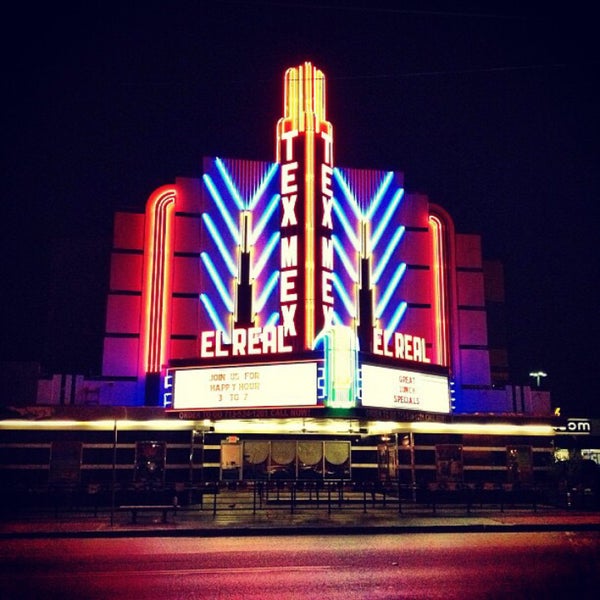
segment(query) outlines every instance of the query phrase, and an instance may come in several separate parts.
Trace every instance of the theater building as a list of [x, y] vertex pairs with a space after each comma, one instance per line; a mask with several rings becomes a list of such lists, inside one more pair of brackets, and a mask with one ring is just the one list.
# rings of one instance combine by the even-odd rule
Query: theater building
[[[438, 480], [456, 483], [545, 483], [552, 474], [554, 423], [548, 393], [509, 383], [506, 355], [497, 323], [503, 307], [502, 272], [498, 264], [483, 262], [480, 236], [458, 233], [450, 215], [425, 195], [405, 190], [403, 172], [350, 168], [337, 164], [335, 127], [327, 118], [326, 75], [308, 61], [284, 73], [282, 114], [273, 116], [274, 161], [260, 161], [207, 157], [198, 178], [180, 178], [157, 189], [148, 200], [144, 212], [117, 212], [115, 219], [101, 379], [72, 381], [71, 409], [80, 406], [99, 419], [69, 423], [71, 439], [80, 442], [79, 461], [90, 479], [96, 464], [108, 465], [116, 428], [120, 432], [122, 477], [128, 477], [148, 451], [158, 457], [166, 481], [303, 479], [396, 481], [411, 487]], [[57, 381], [47, 381], [42, 391], [49, 397]], [[52, 434], [45, 437], [50, 452]]]

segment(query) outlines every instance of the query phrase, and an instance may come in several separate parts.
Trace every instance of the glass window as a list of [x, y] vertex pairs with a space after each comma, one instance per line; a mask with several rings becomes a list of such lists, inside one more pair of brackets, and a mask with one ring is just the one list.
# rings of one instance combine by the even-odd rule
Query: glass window
[[508, 483], [513, 484], [529, 484], [532, 480], [532, 451], [531, 446], [524, 445], [507, 446], [507, 461]]
[[436, 447], [436, 473], [438, 482], [453, 482], [458, 483], [463, 481], [463, 449], [461, 445], [455, 444], [438, 444]]

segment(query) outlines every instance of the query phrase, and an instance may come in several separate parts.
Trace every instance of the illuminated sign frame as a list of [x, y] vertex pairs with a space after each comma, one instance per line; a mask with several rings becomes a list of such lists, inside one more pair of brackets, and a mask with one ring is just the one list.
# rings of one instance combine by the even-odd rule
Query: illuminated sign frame
[[316, 407], [318, 402], [318, 363], [314, 361], [268, 364], [261, 363], [236, 366], [208, 367], [180, 369], [172, 371], [172, 409], [177, 410], [218, 409], [242, 409], [262, 407]]
[[401, 369], [393, 367], [368, 364], [363, 363], [361, 367], [361, 403], [363, 407], [386, 408], [441, 413], [450, 413], [450, 395], [448, 377], [441, 375]]

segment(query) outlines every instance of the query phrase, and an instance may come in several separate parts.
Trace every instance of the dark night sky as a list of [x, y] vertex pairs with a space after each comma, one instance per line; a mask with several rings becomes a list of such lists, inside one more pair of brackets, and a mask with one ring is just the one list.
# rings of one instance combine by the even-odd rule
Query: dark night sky
[[283, 70], [309, 59], [325, 72], [328, 84], [328, 117], [334, 126], [336, 162], [339, 166], [402, 170], [408, 191], [421, 191], [450, 212], [459, 232], [482, 234], [485, 257], [503, 261], [506, 281], [510, 363], [515, 383], [530, 383], [529, 370], [544, 369], [549, 375], [544, 382], [565, 414], [600, 417], [598, 331], [598, 133], [599, 49], [592, 10], [569, 2], [568, 12], [508, 2], [286, 2], [98, 1], [57, 2], [34, 8], [22, 4], [11, 19], [5, 18], [2, 45], [4, 90], [2, 120], [4, 162], [1, 360], [44, 360], [53, 366], [99, 373], [109, 250], [106, 241], [116, 208], [142, 207], [153, 189], [180, 176], [199, 177], [203, 155], [273, 160], [275, 123], [281, 111]]

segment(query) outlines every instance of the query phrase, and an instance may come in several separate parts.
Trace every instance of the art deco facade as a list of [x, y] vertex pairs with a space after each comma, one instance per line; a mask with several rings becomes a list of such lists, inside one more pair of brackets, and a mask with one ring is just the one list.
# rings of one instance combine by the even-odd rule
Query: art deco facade
[[[336, 163], [335, 126], [328, 121], [325, 74], [308, 62], [285, 73], [283, 111], [272, 128], [275, 150], [272, 162], [215, 157], [205, 158], [199, 177], [176, 178], [151, 194], [144, 211], [118, 212], [115, 216], [101, 378], [41, 382], [39, 396], [54, 400], [56, 389], [71, 390], [68, 404], [93, 410], [96, 419], [114, 419], [115, 448], [117, 423], [140, 452], [161, 451], [166, 479], [172, 482], [207, 480], [297, 479], [390, 480], [414, 487], [437, 479], [458, 482], [514, 482], [518, 471], [522, 482], [541, 481], [551, 473], [553, 430], [548, 394], [510, 383], [501, 326], [503, 298], [501, 265], [483, 262], [480, 236], [458, 232], [449, 214], [429, 197], [406, 190], [403, 172], [348, 168]], [[96, 454], [90, 473], [102, 462], [105, 472], [113, 456]], [[110, 438], [113, 426], [102, 421], [96, 425]], [[96, 444], [83, 441], [83, 462]], [[70, 425], [82, 439], [88, 425]], [[460, 467], [449, 474], [449, 464]]]

